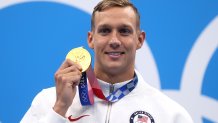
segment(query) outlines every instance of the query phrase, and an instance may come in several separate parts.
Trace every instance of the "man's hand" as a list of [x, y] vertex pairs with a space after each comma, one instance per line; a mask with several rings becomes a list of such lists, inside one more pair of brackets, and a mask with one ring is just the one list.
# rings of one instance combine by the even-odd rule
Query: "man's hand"
[[55, 104], [53, 108], [55, 112], [56, 112], [64, 117], [68, 109], [72, 103], [76, 93], [76, 86], [79, 84], [81, 76], [82, 76], [82, 67], [78, 64], [68, 59], [63, 62], [63, 63], [60, 67], [55, 74], [56, 88], [56, 96], [57, 96]]

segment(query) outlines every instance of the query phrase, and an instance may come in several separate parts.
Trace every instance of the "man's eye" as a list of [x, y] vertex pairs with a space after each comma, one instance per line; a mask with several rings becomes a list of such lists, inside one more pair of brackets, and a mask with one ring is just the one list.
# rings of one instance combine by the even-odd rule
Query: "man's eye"
[[132, 33], [133, 32], [129, 29], [123, 28], [125, 29], [121, 29], [120, 28], [119, 33], [121, 33], [121, 35], [128, 35]]
[[98, 32], [103, 35], [105, 35], [111, 32], [111, 30], [107, 28], [102, 28], [104, 29], [99, 29], [99, 31]]

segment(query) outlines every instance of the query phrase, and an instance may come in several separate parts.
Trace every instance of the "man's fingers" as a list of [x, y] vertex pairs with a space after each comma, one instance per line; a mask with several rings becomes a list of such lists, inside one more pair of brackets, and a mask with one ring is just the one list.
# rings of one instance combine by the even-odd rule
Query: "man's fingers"
[[70, 73], [61, 74], [57, 74], [55, 77], [55, 79], [58, 81], [55, 81], [59, 83], [57, 84], [59, 84], [63, 83], [61, 84], [71, 83], [71, 85], [78, 85], [82, 75], [82, 73], [78, 72], [68, 72]]
[[58, 74], [65, 74], [70, 72], [74, 72], [81, 73], [80, 69], [77, 67], [79, 66], [73, 65], [71, 66], [70, 66], [64, 69], [60, 70], [57, 71]]
[[69, 59], [66, 59], [61, 65], [59, 68], [59, 70], [65, 69], [65, 68], [69, 67], [71, 63]]
[[59, 69], [60, 70], [62, 70], [71, 66], [76, 66], [81, 72], [82, 70], [81, 64], [80, 66], [78, 63], [71, 61], [73, 60], [67, 59], [62, 63], [62, 64]]

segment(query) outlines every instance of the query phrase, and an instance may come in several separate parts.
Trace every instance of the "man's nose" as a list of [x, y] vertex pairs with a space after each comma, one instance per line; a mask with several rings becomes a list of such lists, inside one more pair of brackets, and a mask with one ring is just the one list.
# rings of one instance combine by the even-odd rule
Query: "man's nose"
[[119, 48], [121, 44], [121, 43], [117, 37], [117, 34], [115, 33], [113, 33], [112, 37], [109, 43], [110, 47], [114, 49]]

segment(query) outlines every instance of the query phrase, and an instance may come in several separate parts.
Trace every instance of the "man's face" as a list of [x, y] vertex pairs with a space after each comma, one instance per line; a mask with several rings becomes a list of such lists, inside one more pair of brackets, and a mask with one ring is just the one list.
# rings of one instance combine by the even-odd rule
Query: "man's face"
[[94, 27], [92, 31], [93, 32], [89, 32], [88, 37], [88, 43], [90, 47], [94, 49], [95, 55], [95, 70], [103, 72], [108, 72], [111, 74], [118, 74], [122, 72], [127, 72], [133, 70], [134, 70], [134, 65], [136, 50], [142, 46], [145, 37], [145, 33], [140, 31], [137, 27], [137, 23], [136, 16], [132, 8], [130, 7], [123, 7], [125, 8], [118, 7], [114, 7], [105, 10], [101, 12], [96, 12], [95, 14], [94, 23]]

